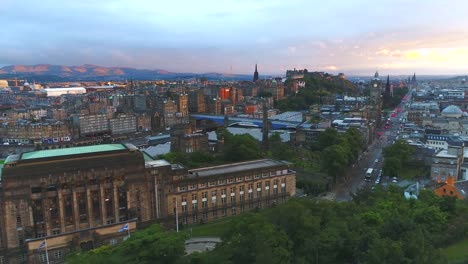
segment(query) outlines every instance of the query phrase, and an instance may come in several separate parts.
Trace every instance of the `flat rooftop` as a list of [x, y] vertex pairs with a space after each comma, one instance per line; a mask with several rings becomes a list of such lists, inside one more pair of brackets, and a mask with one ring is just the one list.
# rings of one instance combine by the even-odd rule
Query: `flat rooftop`
[[241, 171], [268, 168], [279, 165], [286, 165], [282, 162], [269, 159], [263, 159], [261, 160], [257, 160], [238, 163], [222, 165], [218, 166], [189, 170], [189, 173], [193, 175], [198, 174], [198, 177], [206, 177], [216, 175], [232, 173]]
[[145, 163], [145, 167], [148, 168], [158, 167], [165, 166], [169, 166], [172, 164], [162, 159], [160, 160], [156, 160], [146, 161]]
[[41, 150], [29, 152], [22, 153], [19, 160], [26, 160], [43, 158], [47, 158], [61, 156], [76, 155], [93, 153], [113, 151], [120, 150], [124, 150], [128, 148], [122, 144], [100, 144], [102, 145], [97, 145], [77, 147], [56, 149], [46, 150]]

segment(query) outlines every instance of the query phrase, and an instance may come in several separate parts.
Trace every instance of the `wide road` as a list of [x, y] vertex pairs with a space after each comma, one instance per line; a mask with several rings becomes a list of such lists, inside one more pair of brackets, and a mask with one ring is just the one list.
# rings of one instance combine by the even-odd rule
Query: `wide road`
[[[400, 126], [400, 118], [405, 114], [405, 102], [403, 102], [397, 107], [403, 110], [394, 117], [390, 117], [390, 120], [394, 123], [387, 129], [382, 129], [378, 132], [382, 132], [382, 136], [374, 140], [373, 144], [369, 145], [367, 151], [364, 151], [360, 156], [357, 162], [347, 171], [346, 180], [337, 183], [334, 191], [336, 201], [348, 201], [352, 199], [350, 194], [355, 192], [360, 188], [369, 188], [375, 184], [375, 180], [379, 172], [382, 168], [383, 164], [382, 149], [387, 146], [393, 143], [397, 136]], [[373, 179], [369, 182], [365, 182], [365, 174], [368, 168], [374, 168]], [[387, 184], [391, 180], [387, 177], [382, 177], [380, 184]]]

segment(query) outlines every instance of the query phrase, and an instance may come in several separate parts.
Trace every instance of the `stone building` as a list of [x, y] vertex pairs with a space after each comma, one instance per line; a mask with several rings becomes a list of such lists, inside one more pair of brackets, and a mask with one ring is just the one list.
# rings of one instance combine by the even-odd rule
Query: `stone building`
[[128, 223], [130, 232], [154, 222], [162, 222], [171, 228], [175, 228], [175, 224], [191, 224], [234, 215], [256, 208], [261, 208], [284, 202], [290, 197], [295, 195], [295, 174], [286, 163], [269, 159], [256, 160], [190, 170], [178, 164], [171, 164], [164, 160], [154, 160], [130, 144], [106, 144], [90, 146], [36, 151], [8, 156], [0, 178], [0, 259], [5, 263], [44, 263], [46, 259], [45, 252], [36, 250], [46, 238], [50, 263], [63, 263], [64, 256], [71, 250], [79, 248], [86, 250], [121, 241], [128, 234], [117, 231]]
[[201, 131], [196, 131], [187, 125], [183, 127], [176, 127], [171, 130], [171, 151], [175, 151], [183, 153], [191, 153], [197, 151], [201, 151], [208, 152], [209, 150], [208, 134]]
[[[164, 188], [165, 200], [162, 206], [168, 214], [166, 218], [175, 220], [182, 224], [193, 224], [239, 214], [252, 209], [268, 207], [284, 202], [290, 197], [295, 195], [295, 172], [289, 169], [286, 163], [269, 159], [257, 160], [190, 170], [182, 177], [173, 177], [171, 184]], [[175, 212], [178, 212], [178, 219], [175, 218]]]
[[45, 122], [35, 123], [28, 121], [22, 122], [18, 121], [14, 123], [6, 123], [0, 124], [0, 138], [2, 138], [4, 142], [17, 143], [17, 142], [24, 143], [23, 141], [28, 142], [32, 140], [55, 139], [56, 142], [60, 141], [63, 138], [67, 137], [69, 138], [71, 134], [69, 127], [64, 123], [59, 121], [51, 122]]
[[90, 146], [28, 152], [8, 157], [2, 171], [0, 195], [0, 202], [2, 210], [0, 231], [0, 256], [6, 258], [8, 263], [38, 263], [44, 261], [44, 252], [38, 254], [36, 249], [46, 236], [49, 256], [54, 263], [60, 263], [63, 257], [70, 249], [79, 247], [89, 249], [104, 244], [112, 243], [111, 239], [121, 239], [123, 234], [116, 232], [124, 223], [130, 222], [130, 228], [134, 230], [137, 222], [147, 222], [152, 219], [148, 187], [145, 183], [145, 168], [143, 154], [134, 147], [120, 144]]
[[109, 127], [113, 135], [122, 134], [133, 133], [137, 131], [137, 121], [136, 117], [132, 114], [121, 114], [112, 119], [109, 119]]

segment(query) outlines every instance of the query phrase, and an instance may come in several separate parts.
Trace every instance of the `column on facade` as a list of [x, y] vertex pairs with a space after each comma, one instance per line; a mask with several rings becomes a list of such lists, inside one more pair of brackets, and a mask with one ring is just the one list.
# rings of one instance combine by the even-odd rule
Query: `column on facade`
[[[132, 201], [131, 197], [130, 186], [127, 189], [127, 211], [131, 209], [132, 209], [131, 202]], [[128, 216], [129, 218], [134, 217], [134, 215], [129, 214]]]
[[118, 187], [116, 182], [113, 182], [113, 192], [114, 212], [115, 222], [117, 223], [119, 220], [119, 204]]
[[94, 226], [94, 220], [93, 213], [92, 202], [91, 191], [88, 187], [86, 190], [87, 205], [88, 221], [88, 223], [90, 228]]
[[77, 198], [77, 194], [75, 190], [74, 189], [72, 193], [73, 203], [74, 221], [76, 231], [77, 230], [79, 230], [79, 222], [80, 224], [79, 217], [78, 202]]
[[46, 228], [46, 233], [47, 235], [51, 235], [52, 234], [51, 229], [51, 221], [49, 199], [47, 198], [42, 200], [43, 202], [43, 215]]
[[63, 195], [62, 190], [60, 187], [58, 190], [58, 199], [59, 207], [60, 225], [60, 232], [63, 233], [65, 232], [65, 217]]
[[100, 201], [101, 201], [100, 205], [101, 209], [101, 217], [102, 225], [105, 225], [107, 223], [106, 218], [107, 218], [106, 213], [105, 201], [105, 197], [104, 186], [101, 184], [99, 185], [100, 189]]

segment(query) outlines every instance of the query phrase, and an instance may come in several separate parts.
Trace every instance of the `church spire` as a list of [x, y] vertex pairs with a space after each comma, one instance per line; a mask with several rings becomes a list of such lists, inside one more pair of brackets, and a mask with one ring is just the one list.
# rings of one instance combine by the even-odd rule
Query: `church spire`
[[257, 81], [259, 78], [259, 76], [257, 68], [257, 64], [255, 64], [255, 70], [253, 78], [253, 82]]

